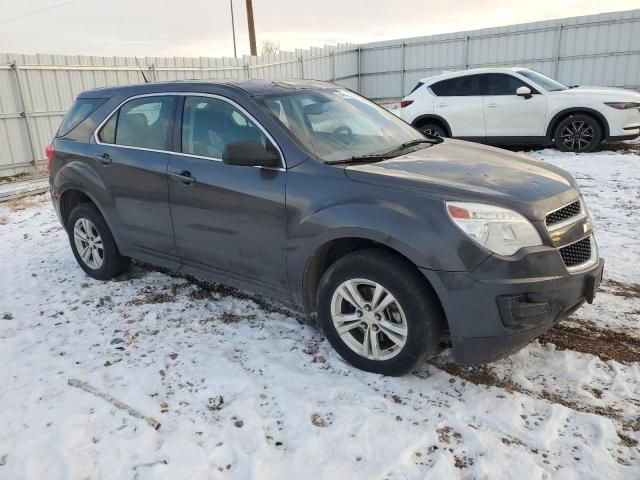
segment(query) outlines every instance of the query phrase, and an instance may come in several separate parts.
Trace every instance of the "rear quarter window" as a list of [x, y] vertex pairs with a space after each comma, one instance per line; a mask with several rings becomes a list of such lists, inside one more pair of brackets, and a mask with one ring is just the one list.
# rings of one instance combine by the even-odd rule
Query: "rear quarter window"
[[410, 93], [410, 94], [414, 92], [424, 85], [424, 83], [422, 82], [418, 82], [413, 88]]
[[74, 102], [64, 118], [59, 128], [56, 136], [61, 137], [66, 135], [71, 132], [74, 128], [87, 118], [90, 114], [106, 101], [106, 99], [98, 98], [90, 98], [86, 99], [78, 98]]

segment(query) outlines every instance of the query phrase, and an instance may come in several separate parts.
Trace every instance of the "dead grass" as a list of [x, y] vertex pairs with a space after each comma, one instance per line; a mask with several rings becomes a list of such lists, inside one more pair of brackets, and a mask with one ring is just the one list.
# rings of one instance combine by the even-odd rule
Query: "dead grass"
[[40, 194], [33, 195], [31, 194], [24, 194], [26, 195], [7, 200], [4, 204], [13, 212], [17, 212], [25, 210], [29, 208], [34, 207], [39, 205], [47, 200], [47, 196]]
[[0, 184], [5, 184], [39, 177], [46, 176], [47, 174], [46, 168], [42, 167], [35, 171], [29, 172], [22, 172], [14, 175], [8, 176], [0, 176]]

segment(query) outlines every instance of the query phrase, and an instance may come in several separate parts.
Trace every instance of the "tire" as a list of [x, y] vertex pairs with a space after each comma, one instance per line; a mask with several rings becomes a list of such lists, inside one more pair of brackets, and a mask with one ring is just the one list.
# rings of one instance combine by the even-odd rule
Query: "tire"
[[436, 123], [429, 122], [429, 123], [422, 124], [417, 128], [421, 131], [426, 135], [444, 138], [448, 136], [446, 131], [440, 124]]
[[[398, 255], [380, 249], [367, 249], [351, 253], [343, 257], [330, 266], [321, 279], [318, 289], [317, 300], [318, 320], [325, 335], [335, 350], [348, 362], [361, 370], [392, 376], [402, 375], [413, 370], [428, 357], [438, 353], [438, 345], [444, 330], [445, 318], [435, 293], [426, 283], [414, 266]], [[346, 282], [350, 282], [365, 303], [358, 309], [347, 297], [355, 301]], [[374, 304], [383, 308], [388, 299], [390, 293], [392, 300], [387, 307], [378, 311], [379, 318], [375, 318], [377, 308], [369, 308]], [[376, 302], [373, 297], [376, 291], [376, 285], [388, 292], [380, 295]], [[377, 357], [373, 346], [375, 342], [378, 346]], [[348, 330], [340, 335], [338, 328]], [[362, 354], [366, 344], [366, 357]]]
[[562, 120], [556, 127], [554, 134], [554, 142], [557, 149], [564, 152], [589, 153], [595, 151], [600, 146], [603, 135], [602, 129], [598, 121], [593, 117], [583, 114], [573, 114]]
[[[92, 203], [84, 203], [76, 206], [71, 212], [67, 224], [67, 231], [73, 253], [79, 265], [90, 277], [100, 280], [108, 280], [122, 273], [129, 266], [129, 259], [120, 255], [110, 230], [101, 214]], [[84, 248], [83, 252], [79, 252], [79, 248]], [[86, 252], [85, 257], [81, 255]]]

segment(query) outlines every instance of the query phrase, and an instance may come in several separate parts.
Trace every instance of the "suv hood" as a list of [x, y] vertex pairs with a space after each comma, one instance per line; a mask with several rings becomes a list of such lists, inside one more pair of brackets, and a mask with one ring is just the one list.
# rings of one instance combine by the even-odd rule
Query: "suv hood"
[[527, 156], [492, 147], [463, 141], [447, 139], [443, 142], [411, 153], [380, 162], [361, 165], [351, 165], [345, 168], [347, 177], [355, 181], [422, 193], [445, 200], [462, 200], [496, 204], [517, 210], [532, 220], [541, 220], [547, 212], [572, 201], [579, 196], [573, 177], [562, 169]]
[[571, 96], [579, 95], [582, 96], [587, 96], [595, 98], [601, 98], [603, 102], [608, 101], [623, 101], [636, 102], [640, 101], [640, 93], [630, 90], [614, 87], [592, 86], [579, 86], [571, 89], [555, 92], [551, 92], [549, 93]]

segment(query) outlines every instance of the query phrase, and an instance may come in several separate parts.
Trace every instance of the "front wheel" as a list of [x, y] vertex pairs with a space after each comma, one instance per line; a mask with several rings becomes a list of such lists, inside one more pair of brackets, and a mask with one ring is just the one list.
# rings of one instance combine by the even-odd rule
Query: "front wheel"
[[404, 259], [390, 252], [374, 249], [353, 252], [332, 264], [323, 276], [318, 289], [318, 317], [326, 337], [334, 348], [346, 361], [363, 370], [386, 375], [400, 375], [410, 372], [428, 356], [436, 354], [443, 331], [444, 317], [437, 298], [416, 269]]
[[554, 143], [559, 150], [565, 152], [588, 153], [595, 151], [600, 145], [602, 138], [602, 129], [599, 123], [591, 116], [579, 114], [569, 116], [560, 122], [557, 126], [554, 133]]

